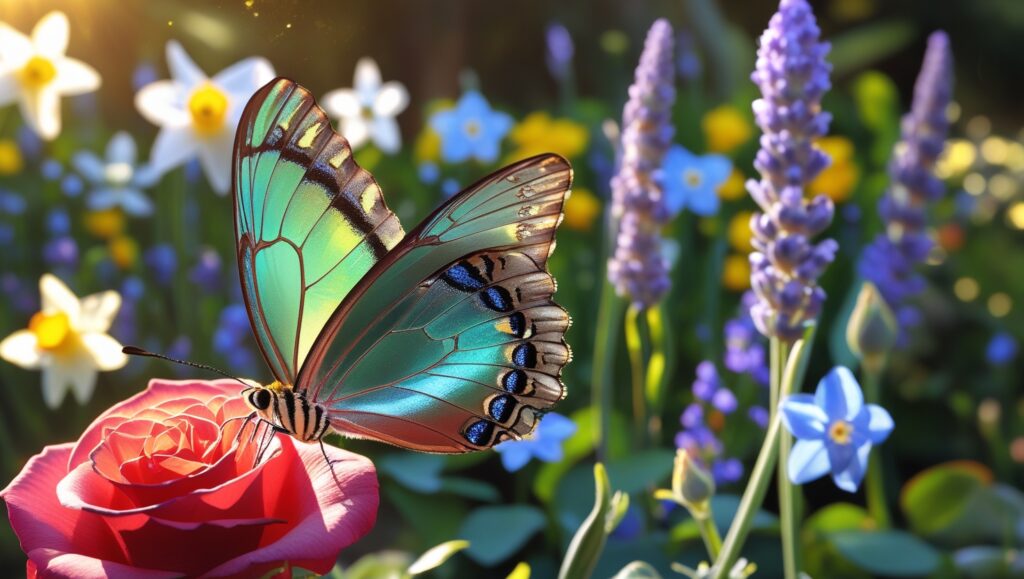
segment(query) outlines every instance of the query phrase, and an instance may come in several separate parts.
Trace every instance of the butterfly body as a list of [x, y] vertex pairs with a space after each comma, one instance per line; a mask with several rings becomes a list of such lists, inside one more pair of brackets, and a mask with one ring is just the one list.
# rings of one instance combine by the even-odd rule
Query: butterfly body
[[450, 453], [480, 450], [530, 433], [545, 410], [565, 396], [559, 374], [571, 355], [563, 338], [570, 318], [552, 299], [556, 284], [546, 268], [571, 182], [571, 169], [562, 157], [545, 155], [522, 161], [483, 179], [447, 202], [406, 235], [371, 175], [356, 165], [346, 141], [335, 133], [309, 93], [291, 81], [279, 78], [256, 93], [243, 114], [235, 145], [235, 220], [240, 275], [254, 333], [276, 381], [269, 387], [245, 390], [246, 399], [265, 419], [303, 441], [333, 430], [351, 437], [372, 439], [419, 451]]

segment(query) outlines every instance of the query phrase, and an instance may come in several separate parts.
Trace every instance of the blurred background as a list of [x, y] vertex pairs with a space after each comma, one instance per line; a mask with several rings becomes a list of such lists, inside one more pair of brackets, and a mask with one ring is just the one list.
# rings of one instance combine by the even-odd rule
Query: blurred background
[[[270, 377], [254, 345], [238, 293], [229, 198], [214, 193], [195, 161], [168, 173], [147, 192], [156, 209], [150, 218], [85, 210], [88, 185], [71, 161], [80, 150], [102, 155], [108, 141], [119, 130], [132, 135], [144, 162], [158, 130], [135, 109], [134, 98], [141, 86], [168, 76], [164, 45], [175, 39], [209, 75], [251, 55], [266, 57], [279, 75], [294, 79], [317, 95], [352, 85], [356, 60], [371, 56], [385, 79], [405, 84], [411, 103], [398, 117], [403, 147], [394, 155], [366, 145], [355, 158], [375, 175], [407, 231], [448, 195], [514, 158], [551, 148], [571, 158], [580, 195], [559, 234], [551, 269], [560, 283], [557, 299], [572, 313], [574, 362], [565, 371], [569, 397], [556, 409], [581, 425], [561, 465], [536, 464], [509, 474], [492, 452], [458, 459], [414, 458], [379, 445], [343, 443], [377, 460], [384, 492], [378, 527], [342, 556], [345, 564], [388, 547], [414, 553], [465, 532], [464, 521], [480, 504], [536, 504], [547, 517], [546, 533], [530, 532], [501, 559], [474, 556], [456, 568], [463, 573], [507, 573], [516, 560], [531, 560], [539, 577], [549, 570], [591, 504], [589, 386], [605, 237], [601, 223], [615, 154], [602, 126], [606, 119], [619, 120], [647, 28], [663, 16], [677, 29], [678, 102], [675, 111], [676, 141], [692, 152], [725, 154], [739, 174], [718, 192], [723, 205], [715, 215], [682, 214], [668, 229], [677, 259], [669, 305], [674, 341], [665, 406], [654, 410], [665, 425], [641, 479], [613, 478], [613, 486], [642, 493], [652, 479], [669, 475], [674, 436], [700, 360], [720, 360], [726, 347], [722, 330], [749, 285], [742, 263], [750, 241], [739, 229], [754, 205], [742, 191], [742, 179], [752, 177], [757, 133], [750, 111], [756, 41], [777, 4], [734, 0], [516, 2], [275, 1], [0, 0], [0, 20], [25, 33], [49, 10], [63, 10], [72, 24], [68, 55], [91, 64], [103, 78], [101, 90], [64, 101], [62, 136], [49, 143], [31, 137], [13, 104], [0, 113], [0, 334], [22, 329], [38, 307], [37, 281], [43, 272], [57, 272], [80, 296], [106, 289], [120, 290], [126, 302], [111, 333], [122, 341], [265, 381]], [[1024, 4], [1016, 0], [931, 1], [829, 0], [812, 2], [825, 39], [832, 42], [833, 86], [823, 106], [833, 113], [833, 170], [818, 187], [837, 203], [837, 217], [827, 234], [841, 242], [840, 256], [822, 280], [829, 297], [806, 390], [834, 364], [851, 362], [841, 336], [859, 284], [856, 265], [861, 250], [882, 227], [875, 207], [888, 182], [886, 167], [930, 31], [946, 29], [957, 66], [951, 140], [939, 169], [948, 193], [932, 214], [937, 245], [926, 269], [928, 288], [916, 299], [924, 320], [891, 362], [882, 397], [898, 426], [882, 457], [893, 502], [917, 473], [951, 460], [973, 461], [992, 479], [1019, 488], [1024, 481], [1024, 404], [1018, 343], [1024, 336], [1024, 112], [1019, 105], [1024, 83]], [[73, 441], [102, 409], [141, 390], [152, 376], [201, 376], [190, 370], [136, 359], [118, 373], [101, 374], [93, 399], [81, 406], [70, 396], [53, 411], [42, 404], [38, 373], [0, 364], [0, 482], [6, 484], [43, 445]], [[495, 163], [445, 163], [427, 123], [432, 113], [449, 107], [467, 90], [477, 90], [516, 123]], [[601, 568], [612, 571], [632, 559], [697, 561], [698, 543], [681, 539], [678, 516], [651, 508], [631, 512], [631, 527], [612, 539]], [[719, 427], [727, 452], [747, 466], [721, 482], [722, 493], [738, 494], [761, 437], [756, 423], [734, 413]], [[24, 557], [9, 526], [0, 524], [0, 575], [23, 573]], [[973, 520], [969, 536], [942, 537], [934, 542], [947, 551], [1004, 536]], [[563, 24], [574, 48], [564, 69], [551, 66], [550, 25]], [[522, 129], [524, 118], [534, 114], [570, 121], [583, 137], [560, 139], [550, 127]], [[750, 376], [727, 375], [742, 408], [759, 405], [762, 392]], [[825, 480], [805, 486], [810, 510], [846, 496]], [[433, 492], [414, 482], [419, 469], [458, 481]], [[628, 383], [625, 351], [619, 353], [612, 385]], [[766, 576], [772, 576], [771, 530], [764, 531]], [[925, 525], [911, 507], [897, 516], [908, 525]], [[624, 433], [629, 417], [623, 413], [612, 438]], [[965, 514], [950, 506], [949, 526]], [[825, 549], [818, 564], [838, 555]], [[852, 566], [849, 576], [868, 576]]]

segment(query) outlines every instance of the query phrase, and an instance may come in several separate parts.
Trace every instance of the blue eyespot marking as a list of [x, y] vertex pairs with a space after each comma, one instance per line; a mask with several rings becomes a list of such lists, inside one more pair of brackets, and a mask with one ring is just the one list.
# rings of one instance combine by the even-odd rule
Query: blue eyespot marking
[[485, 420], [479, 420], [468, 427], [464, 433], [465, 438], [472, 444], [478, 446], [484, 446], [490, 439], [494, 429], [493, 423]]
[[508, 420], [515, 406], [515, 400], [509, 395], [503, 395], [493, 398], [490, 403], [489, 412], [492, 418], [497, 421], [503, 423]]
[[486, 285], [486, 281], [481, 276], [478, 270], [466, 261], [462, 261], [451, 267], [443, 274], [442, 278], [451, 285], [457, 289], [467, 292], [478, 290]]
[[520, 338], [523, 338], [526, 328], [526, 322], [525, 315], [521, 312], [515, 312], [509, 316], [509, 325], [513, 335]]
[[492, 286], [482, 291], [480, 295], [484, 305], [492, 310], [505, 313], [511, 311], [513, 307], [511, 296], [509, 292], [504, 288], [497, 286]]
[[515, 394], [522, 394], [526, 388], [527, 380], [527, 376], [524, 371], [516, 369], [505, 374], [502, 381], [502, 385], [506, 391]]
[[527, 367], [532, 368], [536, 366], [537, 358], [537, 352], [535, 346], [527, 341], [515, 347], [513, 351], [512, 356], [512, 362], [519, 367]]

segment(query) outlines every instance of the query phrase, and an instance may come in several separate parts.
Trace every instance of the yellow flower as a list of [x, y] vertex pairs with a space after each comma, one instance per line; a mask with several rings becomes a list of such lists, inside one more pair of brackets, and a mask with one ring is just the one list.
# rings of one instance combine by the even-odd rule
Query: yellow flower
[[734, 168], [725, 182], [721, 185], [717, 191], [720, 198], [724, 200], [731, 201], [737, 200], [743, 198], [747, 192], [745, 186], [746, 179], [744, 175], [740, 170]]
[[603, 203], [590, 190], [580, 187], [576, 187], [566, 202], [564, 210], [566, 226], [572, 229], [582, 231], [589, 231], [601, 213]]
[[808, 185], [808, 194], [813, 195], [823, 194], [831, 198], [836, 204], [847, 200], [857, 184], [860, 174], [859, 168], [854, 161], [854, 145], [849, 139], [839, 136], [829, 136], [817, 140], [816, 144], [827, 154], [831, 157], [831, 165], [825, 169], [813, 180]]
[[744, 291], [750, 287], [750, 271], [749, 258], [745, 255], [733, 254], [726, 257], [723, 266], [722, 279], [722, 283], [725, 288], [732, 291]]
[[414, 156], [418, 162], [437, 162], [440, 158], [441, 139], [437, 132], [427, 126], [417, 138], [414, 147]]
[[17, 174], [23, 169], [23, 159], [19, 148], [13, 140], [3, 138], [0, 142], [0, 176], [8, 176]]
[[136, 241], [129, 237], [124, 235], [119, 235], [108, 240], [108, 249], [114, 262], [122, 269], [128, 269], [135, 265], [138, 258], [139, 249]]
[[731, 152], [748, 141], [753, 136], [753, 126], [746, 116], [735, 107], [727, 104], [715, 108], [707, 112], [702, 119], [702, 126], [705, 136], [707, 147], [710, 152], [725, 153]]
[[127, 363], [127, 356], [123, 354], [121, 344], [106, 333], [120, 307], [121, 299], [117, 292], [108, 291], [86, 297], [80, 300], [57, 277], [46, 273], [40, 280], [42, 310], [31, 317], [27, 329], [17, 331], [0, 342], [0, 358], [29, 370], [42, 369], [44, 403], [51, 408], [58, 408], [70, 388], [80, 404], [87, 402], [94, 391], [97, 372], [119, 369]]
[[730, 244], [735, 250], [744, 253], [749, 253], [753, 248], [751, 244], [752, 232], [749, 225], [752, 216], [752, 212], [746, 211], [742, 211], [735, 214], [731, 219], [729, 224], [727, 233]]
[[83, 218], [85, 229], [95, 236], [102, 239], [109, 239], [122, 233], [125, 221], [123, 212], [119, 207], [87, 212]]
[[546, 112], [538, 111], [530, 114], [510, 131], [509, 140], [519, 147], [506, 158], [507, 163], [544, 153], [553, 152], [568, 158], [573, 158], [581, 154], [586, 148], [588, 141], [588, 134], [584, 126], [569, 119], [552, 119]]

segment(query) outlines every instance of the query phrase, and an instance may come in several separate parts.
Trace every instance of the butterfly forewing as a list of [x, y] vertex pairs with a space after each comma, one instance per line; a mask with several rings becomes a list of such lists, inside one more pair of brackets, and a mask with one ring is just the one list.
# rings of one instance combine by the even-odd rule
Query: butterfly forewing
[[276, 79], [257, 92], [248, 103], [236, 134], [234, 162], [234, 204], [239, 268], [243, 291], [257, 341], [276, 379], [293, 385], [305, 358], [326, 322], [361, 278], [404, 237], [398, 218], [386, 207], [379, 187], [371, 175], [357, 166], [347, 141], [333, 131], [326, 116], [306, 90], [287, 79]]
[[377, 439], [411, 449], [435, 452], [463, 452], [482, 448], [531, 432], [539, 414], [564, 396], [559, 373], [570, 357], [563, 336], [570, 322], [566, 312], [550, 300], [556, 285], [545, 267], [572, 178], [567, 161], [553, 154], [522, 161], [491, 176], [450, 200], [412, 232], [359, 283], [324, 328], [301, 371], [296, 387], [328, 407], [334, 427], [346, 434]]

